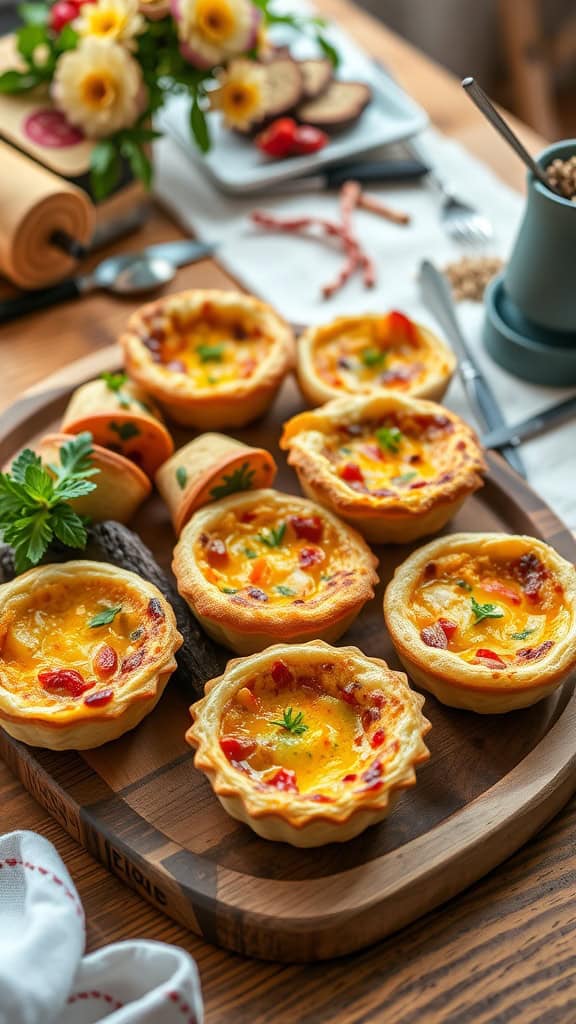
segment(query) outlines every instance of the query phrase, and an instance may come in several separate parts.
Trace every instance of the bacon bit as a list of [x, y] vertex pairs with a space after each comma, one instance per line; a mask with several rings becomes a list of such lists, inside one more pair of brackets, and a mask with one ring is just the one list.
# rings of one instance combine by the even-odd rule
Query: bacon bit
[[384, 456], [382, 450], [377, 444], [368, 443], [363, 446], [363, 450], [366, 455], [376, 461], [383, 461]]
[[228, 554], [225, 542], [219, 538], [211, 538], [205, 546], [206, 557], [210, 565], [215, 566], [221, 566], [227, 563], [228, 559]]
[[379, 720], [381, 716], [379, 708], [373, 706], [364, 711], [361, 719], [363, 728], [367, 732], [371, 726], [375, 721]]
[[91, 707], [99, 707], [109, 703], [113, 698], [114, 692], [112, 688], [109, 688], [95, 692], [84, 699], [84, 704]]
[[522, 660], [529, 661], [539, 659], [549, 651], [553, 645], [553, 641], [547, 640], [536, 647], [524, 648], [516, 652], [516, 657]]
[[374, 733], [370, 741], [372, 748], [376, 748], [380, 746], [384, 743], [386, 736], [384, 729], [377, 729]]
[[341, 696], [344, 701], [350, 705], [356, 706], [357, 702], [355, 692], [359, 687], [358, 683], [353, 682], [348, 684], [343, 688], [339, 691]]
[[356, 773], [350, 773], [346, 775], [345, 775], [342, 780], [344, 782], [352, 782], [356, 781], [358, 777]]
[[384, 693], [379, 691], [372, 691], [371, 698], [375, 706], [379, 708], [382, 708], [386, 702], [386, 697]]
[[272, 679], [277, 686], [281, 687], [290, 685], [294, 680], [293, 674], [289, 668], [283, 660], [277, 660], [272, 664], [271, 671]]
[[173, 372], [186, 373], [187, 369], [185, 364], [182, 360], [174, 359], [165, 364], [167, 370], [169, 370]]
[[365, 791], [370, 791], [380, 788], [382, 784], [382, 762], [378, 760], [374, 762], [371, 766], [362, 773], [361, 777], [362, 781], [366, 783]]
[[133, 652], [126, 658], [122, 661], [121, 669], [121, 673], [124, 674], [139, 667], [144, 659], [145, 650], [141, 648], [138, 650]]
[[490, 666], [498, 668], [505, 667], [507, 663], [495, 652], [494, 652], [489, 649], [478, 649], [475, 656], [475, 660], [486, 663], [490, 668]]
[[541, 587], [550, 574], [546, 567], [534, 553], [528, 553], [521, 556], [515, 568], [523, 590], [528, 599], [535, 602], [539, 599]]
[[307, 540], [313, 543], [317, 543], [322, 539], [323, 533], [323, 522], [320, 516], [315, 515], [307, 516], [302, 516], [294, 515], [287, 518], [289, 523], [298, 538]]
[[257, 361], [253, 358], [249, 358], [242, 361], [239, 365], [239, 375], [244, 378], [249, 377], [253, 374], [257, 366]]
[[325, 553], [321, 548], [315, 547], [305, 547], [300, 550], [299, 555], [299, 563], [301, 567], [305, 569], [321, 563], [325, 560]]
[[256, 587], [250, 587], [247, 592], [249, 597], [255, 600], [262, 602], [267, 602], [268, 598], [267, 594], [262, 590]]
[[428, 481], [424, 480], [420, 480], [410, 484], [409, 487], [410, 490], [416, 489], [420, 489], [426, 486], [428, 482]]
[[110, 645], [103, 645], [99, 650], [93, 660], [93, 667], [95, 672], [99, 675], [105, 677], [112, 675], [116, 671], [118, 664], [118, 657], [116, 652]]
[[58, 669], [54, 670], [43, 670], [38, 673], [38, 678], [43, 688], [49, 692], [56, 693], [63, 693], [75, 698], [95, 686], [95, 682], [86, 682], [80, 672], [72, 669]]
[[399, 340], [406, 340], [413, 344], [417, 341], [417, 331], [414, 322], [400, 311], [391, 311], [388, 315], [388, 329], [391, 334], [397, 337], [399, 336]]
[[256, 742], [248, 739], [227, 736], [220, 739], [220, 745], [223, 752], [230, 762], [239, 762], [245, 760], [256, 749]]
[[430, 647], [444, 650], [448, 648], [448, 637], [438, 622], [421, 629], [420, 637], [425, 644]]
[[349, 483], [364, 483], [364, 476], [359, 466], [355, 463], [348, 462], [340, 468], [339, 473], [340, 478]]
[[298, 793], [299, 791], [297, 784], [295, 772], [288, 769], [280, 768], [270, 779], [265, 780], [268, 785], [273, 786], [279, 790], [285, 792], [289, 792]]
[[435, 579], [437, 575], [437, 568], [436, 563], [432, 562], [428, 562], [425, 567], [423, 574], [425, 579], [428, 580]]
[[147, 615], [154, 620], [163, 620], [165, 617], [165, 613], [161, 601], [157, 598], [151, 598], [147, 607]]
[[244, 511], [240, 517], [240, 521], [243, 523], [251, 523], [256, 519], [257, 513], [250, 511]]
[[316, 802], [322, 803], [326, 803], [333, 802], [333, 798], [330, 797], [323, 794], [312, 794], [309, 798]]
[[458, 628], [458, 625], [450, 620], [443, 618], [438, 619], [438, 624], [442, 629], [445, 634], [448, 641], [452, 639]]
[[415, 363], [410, 366], [400, 366], [392, 367], [384, 372], [380, 377], [380, 382], [385, 385], [396, 384], [408, 385], [417, 375], [420, 371], [422, 367], [422, 363]]
[[495, 593], [497, 594], [514, 605], [521, 605], [521, 598], [515, 591], [496, 580], [489, 580], [480, 584], [481, 588], [489, 593]]
[[271, 572], [269, 564], [265, 556], [259, 556], [253, 563], [249, 578], [251, 583], [257, 584], [260, 583], [268, 583], [270, 578]]

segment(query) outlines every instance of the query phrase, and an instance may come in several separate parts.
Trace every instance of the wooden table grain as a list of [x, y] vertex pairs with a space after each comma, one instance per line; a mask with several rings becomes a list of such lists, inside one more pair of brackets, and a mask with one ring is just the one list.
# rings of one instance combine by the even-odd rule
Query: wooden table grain
[[[306, 967], [248, 961], [209, 946], [157, 912], [93, 861], [46, 813], [0, 763], [0, 832], [22, 827], [39, 831], [53, 842], [68, 865], [87, 912], [89, 950], [117, 940], [139, 937], [180, 944], [197, 959], [202, 979], [208, 1024], [311, 1024], [328, 1021], [334, 1024], [499, 1024], [536, 1022], [568, 1024], [576, 1021], [576, 957], [572, 947], [576, 926], [574, 829], [576, 822], [575, 800], [537, 838], [497, 870], [454, 901], [377, 946], [344, 960]], [[387, 63], [404, 87], [427, 109], [434, 124], [488, 162], [509, 185], [523, 187], [523, 171], [503, 144], [483, 122], [452, 77], [344, 0], [318, 0], [318, 7], [344, 25], [370, 53]], [[100, 293], [0, 328], [0, 409], [25, 389], [38, 384], [71, 361], [110, 344], [128, 314], [129, 306]], [[179, 271], [171, 289], [193, 286], [231, 286], [231, 280], [211, 260]], [[140, 234], [111, 249], [117, 251], [179, 236], [179, 231], [158, 209]], [[535, 151], [543, 144], [533, 133], [517, 125], [527, 145]]]

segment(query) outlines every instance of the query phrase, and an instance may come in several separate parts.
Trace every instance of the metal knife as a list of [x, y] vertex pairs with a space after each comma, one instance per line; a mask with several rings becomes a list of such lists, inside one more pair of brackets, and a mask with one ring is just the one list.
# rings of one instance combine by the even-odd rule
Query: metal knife
[[[464, 337], [457, 319], [453, 301], [447, 280], [430, 261], [426, 260], [421, 263], [419, 278], [423, 299], [428, 307], [442, 326], [458, 358], [458, 371], [468, 398], [475, 411], [486, 426], [491, 429], [506, 427], [506, 422], [491, 388], [476, 361]], [[507, 444], [502, 446], [501, 453], [511, 466], [522, 476], [526, 478], [526, 471], [519, 453], [514, 446]]]
[[549, 407], [518, 423], [493, 429], [482, 437], [482, 444], [488, 448], [500, 448], [509, 443], [516, 444], [525, 439], [531, 438], [548, 430], [552, 425], [556, 426], [568, 421], [576, 416], [576, 395], [553, 406]]
[[258, 191], [265, 195], [285, 194], [298, 194], [302, 192], [332, 190], [340, 188], [345, 182], [352, 179], [361, 183], [388, 184], [419, 180], [428, 174], [431, 169], [422, 161], [416, 158], [396, 159], [398, 158], [384, 160], [363, 160], [334, 165], [316, 173], [276, 183]]
[[150, 258], [161, 260], [175, 268], [180, 267], [210, 256], [215, 251], [215, 245], [186, 239], [156, 244], [139, 251], [124, 253], [108, 257], [102, 261], [90, 272], [67, 279], [47, 288], [25, 292], [16, 298], [0, 301], [0, 322], [6, 322], [40, 309], [49, 307], [101, 288], [113, 290], [115, 282], [130, 264]]

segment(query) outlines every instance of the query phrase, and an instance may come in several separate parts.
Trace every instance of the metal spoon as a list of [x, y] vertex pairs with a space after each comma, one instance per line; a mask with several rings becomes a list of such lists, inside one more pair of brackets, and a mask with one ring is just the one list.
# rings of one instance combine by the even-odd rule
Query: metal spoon
[[477, 107], [491, 124], [508, 143], [540, 183], [544, 185], [547, 189], [558, 194], [557, 190], [549, 183], [545, 173], [526, 149], [518, 137], [507, 123], [497, 111], [486, 94], [473, 77], [467, 77], [462, 80], [462, 86]]

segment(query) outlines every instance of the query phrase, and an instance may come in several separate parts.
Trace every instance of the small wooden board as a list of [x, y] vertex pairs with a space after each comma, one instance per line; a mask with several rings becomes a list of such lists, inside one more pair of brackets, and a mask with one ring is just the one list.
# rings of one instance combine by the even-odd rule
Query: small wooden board
[[[58, 753], [24, 746], [0, 730], [0, 752], [28, 789], [81, 844], [123, 881], [158, 908], [212, 942], [247, 955], [284, 961], [312, 961], [346, 954], [375, 942], [456, 894], [511, 854], [560, 809], [576, 788], [576, 703], [571, 682], [552, 697], [530, 709], [506, 715], [484, 717], [443, 707], [428, 695], [425, 710], [433, 725], [429, 738], [432, 760], [420, 770], [417, 787], [404, 795], [389, 819], [351, 842], [308, 851], [263, 841], [224, 813], [205, 779], [193, 766], [193, 753], [183, 739], [194, 694], [172, 683], [154, 712], [132, 733], [95, 751]], [[541, 499], [496, 455], [489, 453], [490, 475], [484, 489], [471, 498], [451, 525], [450, 530], [497, 530], [534, 535], [552, 544], [567, 560], [576, 561], [576, 541]], [[22, 447], [57, 424], [74, 385], [118, 364], [118, 351], [112, 347], [72, 367], [42, 390], [26, 396], [0, 417], [0, 466], [13, 457]], [[381, 587], [344, 639], [400, 668], [382, 620], [382, 592], [393, 571], [412, 548], [392, 547], [379, 549]], [[298, 492], [296, 480], [276, 446], [281, 422], [302, 407], [294, 384], [288, 381], [271, 415], [237, 436], [272, 449], [280, 464], [278, 488]], [[174, 540], [167, 512], [157, 496], [149, 501], [133, 524], [166, 568], [169, 564]]]

